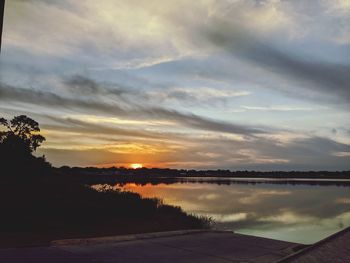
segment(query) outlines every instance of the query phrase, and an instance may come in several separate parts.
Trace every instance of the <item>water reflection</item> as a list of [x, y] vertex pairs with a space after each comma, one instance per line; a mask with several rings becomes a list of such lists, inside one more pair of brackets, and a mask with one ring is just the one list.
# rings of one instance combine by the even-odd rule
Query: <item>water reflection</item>
[[177, 183], [168, 184], [147, 184], [141, 185], [130, 183], [115, 186], [138, 193], [145, 197], [159, 197], [169, 204], [180, 206], [186, 211], [194, 214], [210, 216], [216, 221], [215, 227], [219, 229], [230, 229], [236, 232], [308, 244], [319, 240], [350, 225], [350, 200], [349, 187], [310, 185], [272, 184], [273, 183], [256, 184], [234, 183], [236, 184], [220, 185], [206, 182], [196, 183]]

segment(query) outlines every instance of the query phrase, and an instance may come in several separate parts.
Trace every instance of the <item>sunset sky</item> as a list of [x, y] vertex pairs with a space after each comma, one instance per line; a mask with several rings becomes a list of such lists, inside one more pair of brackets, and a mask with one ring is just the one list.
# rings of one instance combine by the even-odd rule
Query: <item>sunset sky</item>
[[178, 168], [250, 170], [349, 170], [350, 163], [350, 0], [265, 0], [98, 0], [6, 0], [2, 52], [0, 56], [0, 112], [6, 119], [22, 113], [38, 121], [47, 140], [38, 151], [56, 166], [128, 166], [133, 163], [139, 163], [147, 167], [169, 167]]

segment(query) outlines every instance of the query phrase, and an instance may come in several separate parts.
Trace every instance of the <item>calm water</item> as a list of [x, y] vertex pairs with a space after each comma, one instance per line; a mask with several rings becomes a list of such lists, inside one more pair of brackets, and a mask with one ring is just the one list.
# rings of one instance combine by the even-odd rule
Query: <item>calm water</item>
[[191, 182], [183, 183], [167, 184], [146, 184], [142, 186], [132, 183], [115, 186], [126, 190], [136, 192], [145, 197], [157, 197], [163, 199], [165, 203], [182, 207], [187, 212], [212, 217], [215, 221], [215, 228], [235, 231], [235, 232], [307, 244], [315, 242], [350, 225], [350, 187], [330, 185], [325, 186], [315, 185], [307, 185], [275, 184], [267, 182], [258, 184], [249, 184], [242, 182], [237, 182], [228, 185], [206, 182], [195, 183]]

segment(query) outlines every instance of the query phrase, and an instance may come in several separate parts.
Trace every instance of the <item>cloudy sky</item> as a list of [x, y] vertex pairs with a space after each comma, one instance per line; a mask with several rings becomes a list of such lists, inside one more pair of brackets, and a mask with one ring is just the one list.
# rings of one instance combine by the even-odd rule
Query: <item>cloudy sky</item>
[[149, 167], [164, 167], [210, 169], [214, 168], [276, 170], [342, 170], [350, 168], [350, 0], [264, 0], [126, 0], [6, 0], [2, 53], [0, 57], [0, 113], [6, 118], [23, 113], [38, 121], [47, 140], [37, 154], [44, 154], [54, 165], [95, 166], [118, 166], [139, 163]]

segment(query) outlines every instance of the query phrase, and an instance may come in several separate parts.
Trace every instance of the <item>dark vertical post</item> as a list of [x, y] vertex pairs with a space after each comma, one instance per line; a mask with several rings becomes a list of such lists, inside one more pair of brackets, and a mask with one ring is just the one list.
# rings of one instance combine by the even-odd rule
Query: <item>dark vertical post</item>
[[0, 53], [1, 51], [2, 37], [3, 27], [4, 11], [5, 4], [5, 0], [0, 0]]

